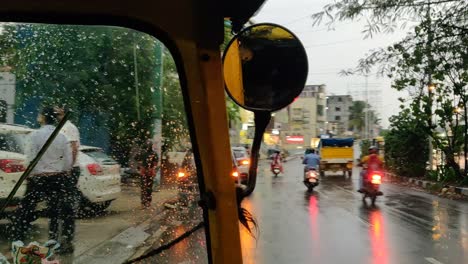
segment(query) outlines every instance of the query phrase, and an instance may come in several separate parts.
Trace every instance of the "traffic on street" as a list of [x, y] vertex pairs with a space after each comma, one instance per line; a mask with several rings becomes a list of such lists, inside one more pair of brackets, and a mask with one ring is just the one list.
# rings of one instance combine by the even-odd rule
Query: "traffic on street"
[[86, 1], [78, 0], [56, 1], [14, 0], [0, 4], [0, 264], [122, 264], [145, 263], [182, 264], [303, 264], [307, 263], [342, 264], [468, 264], [468, 1], [464, 0], [270, 0]]
[[303, 165], [298, 157], [284, 164], [285, 172], [276, 177], [269, 171], [268, 164], [263, 164], [255, 192], [244, 203], [244, 207], [252, 212], [259, 226], [254, 238], [244, 230], [242, 236], [244, 263], [390, 263], [426, 264], [435, 263], [468, 263], [468, 203], [464, 201], [454, 201], [437, 197], [417, 190], [384, 180], [381, 190], [385, 194], [378, 198], [374, 207], [368, 201], [363, 203], [361, 194], [357, 192], [359, 169], [355, 168], [351, 177], [330, 173], [321, 178], [320, 185], [310, 193], [302, 182]]

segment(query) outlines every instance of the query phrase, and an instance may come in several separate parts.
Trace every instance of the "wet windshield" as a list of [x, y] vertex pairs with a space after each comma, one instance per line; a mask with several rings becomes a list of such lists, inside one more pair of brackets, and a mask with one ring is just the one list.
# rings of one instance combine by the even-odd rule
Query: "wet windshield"
[[[180, 165], [170, 156], [179, 149], [191, 149], [186, 117], [178, 75], [172, 56], [162, 43], [148, 34], [125, 28], [102, 26], [81, 26], [3, 23], [1, 27], [0, 48], [2, 67], [1, 84], [6, 92], [0, 99], [7, 103], [1, 110], [6, 122], [0, 124], [0, 204], [4, 203], [31, 160], [35, 157], [66, 113], [71, 113], [60, 132], [18, 190], [4, 213], [0, 214], [0, 253], [13, 263], [21, 263], [30, 257], [27, 248], [30, 243], [37, 243], [42, 250], [54, 249], [54, 257], [62, 263], [120, 263], [140, 256], [155, 248], [168, 243], [202, 221], [202, 212], [197, 203], [199, 195], [195, 165], [191, 161], [191, 181], [177, 175]], [[207, 263], [205, 235], [202, 229], [194, 233], [191, 238], [149, 259], [149, 263]], [[186, 151], [185, 159], [194, 160], [193, 151]]]
[[234, 155], [236, 159], [243, 158], [247, 156], [247, 155], [246, 151], [238, 150], [234, 150]]
[[0, 134], [0, 151], [16, 152], [20, 153], [24, 152], [24, 139], [21, 135], [9, 134]]
[[117, 163], [114, 159], [108, 156], [104, 151], [97, 149], [85, 149], [80, 151], [91, 157], [99, 162], [104, 163]]

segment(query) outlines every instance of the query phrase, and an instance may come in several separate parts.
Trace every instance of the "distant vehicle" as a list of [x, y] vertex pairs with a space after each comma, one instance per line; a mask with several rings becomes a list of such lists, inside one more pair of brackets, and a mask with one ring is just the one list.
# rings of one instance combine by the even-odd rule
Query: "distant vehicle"
[[[193, 152], [189, 149], [188, 151], [179, 153], [177, 153], [181, 155], [174, 155], [180, 157], [174, 159], [178, 167], [176, 176], [179, 192], [179, 202], [183, 205], [190, 207], [195, 206], [198, 199], [199, 193], [197, 181], [197, 173], [195, 161]], [[182, 159], [179, 158], [182, 157]]]
[[320, 176], [324, 176], [326, 171], [334, 171], [332, 172], [342, 171], [344, 175], [352, 176], [353, 163], [354, 153], [354, 147], [353, 149], [354, 139], [352, 138], [327, 138], [329, 139], [322, 138], [319, 143], [320, 167]]
[[375, 205], [376, 200], [378, 196], [382, 196], [384, 194], [380, 191], [380, 187], [384, 173], [381, 171], [375, 171], [371, 173], [368, 172], [364, 177], [362, 193], [363, 195], [362, 201], [365, 202], [366, 198], [370, 198], [371, 200], [372, 205]]
[[307, 187], [308, 191], [312, 192], [314, 188], [315, 187], [319, 185], [319, 179], [317, 170], [313, 168], [309, 168], [309, 169], [304, 170], [304, 175], [303, 182], [306, 187]]
[[281, 151], [278, 149], [268, 149], [267, 152], [267, 159], [271, 160], [272, 159], [272, 155], [277, 151]]
[[250, 164], [250, 157], [247, 152], [247, 150], [243, 147], [233, 147], [231, 148], [233, 160], [236, 164], [238, 175], [238, 180], [240, 180], [240, 183], [245, 183], [248, 181]]

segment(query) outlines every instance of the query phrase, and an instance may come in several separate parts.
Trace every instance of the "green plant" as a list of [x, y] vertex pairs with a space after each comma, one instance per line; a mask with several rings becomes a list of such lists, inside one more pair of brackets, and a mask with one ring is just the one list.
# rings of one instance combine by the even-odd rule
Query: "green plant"
[[361, 160], [362, 158], [362, 157], [367, 156], [369, 151], [369, 147], [371, 146], [371, 141], [369, 140], [362, 140], [360, 145], [361, 147]]
[[412, 115], [410, 111], [403, 111], [399, 114], [390, 118], [391, 126], [388, 132], [385, 136], [385, 157], [386, 167], [390, 170], [402, 176], [414, 177], [418, 177], [426, 174], [426, 162], [428, 158], [428, 139], [427, 135], [424, 131], [424, 125], [419, 119]]

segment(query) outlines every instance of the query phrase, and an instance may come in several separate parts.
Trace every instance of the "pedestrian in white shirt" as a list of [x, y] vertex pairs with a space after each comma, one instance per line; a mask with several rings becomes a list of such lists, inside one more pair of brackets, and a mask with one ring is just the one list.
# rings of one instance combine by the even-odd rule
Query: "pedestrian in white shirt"
[[[80, 169], [77, 163], [77, 159], [80, 145], [80, 134], [78, 128], [69, 120], [67, 120], [60, 132], [65, 135], [70, 145], [72, 150], [73, 159], [73, 163], [72, 176], [77, 183], [80, 173]], [[59, 122], [65, 117], [65, 113], [69, 111], [68, 107], [66, 105], [62, 106], [57, 106], [54, 108], [57, 114], [57, 118]]]
[[[73, 198], [71, 194], [76, 187], [71, 175], [73, 160], [72, 149], [67, 139], [64, 135], [59, 133], [32, 171], [27, 181], [27, 188], [25, 196], [20, 202], [19, 207], [13, 220], [14, 228], [14, 240], [24, 240], [31, 225], [37, 203], [46, 200], [49, 214], [49, 239], [53, 239], [61, 242], [61, 247], [60, 252], [65, 254], [74, 252], [72, 242], [75, 230]], [[41, 128], [31, 134], [31, 143], [26, 153], [29, 161], [34, 158], [54, 131], [57, 118], [53, 107], [44, 107], [38, 117], [38, 121], [41, 125]], [[59, 229], [59, 221], [63, 221], [61, 231]], [[60, 233], [62, 237], [58, 237]]]

